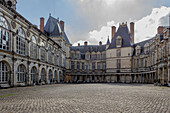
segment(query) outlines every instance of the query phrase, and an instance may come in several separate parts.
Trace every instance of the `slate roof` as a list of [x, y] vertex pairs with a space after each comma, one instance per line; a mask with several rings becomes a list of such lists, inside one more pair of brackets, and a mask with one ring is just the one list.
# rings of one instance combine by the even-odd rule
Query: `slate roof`
[[128, 47], [132, 46], [130, 37], [131, 33], [130, 35], [127, 25], [122, 25], [124, 26], [120, 25], [114, 37], [112, 38], [111, 43], [108, 49], [111, 49], [116, 48], [116, 40], [117, 36], [121, 36], [122, 38], [122, 46], [120, 47]]
[[[49, 18], [44, 28], [45, 34], [46, 34], [51, 37], [61, 37], [62, 36], [62, 32], [64, 31], [58, 19], [55, 18], [51, 16], [49, 16]], [[64, 38], [67, 44], [70, 44], [70, 42], [65, 32], [64, 33]]]
[[79, 51], [82, 53], [80, 54], [85, 54], [87, 52], [91, 52], [89, 53], [94, 52], [99, 52], [97, 51], [101, 52], [106, 51], [106, 45], [86, 45], [88, 46], [82, 45], [84, 46], [70, 46], [70, 51], [73, 51], [71, 50], [75, 51]]
[[154, 38], [150, 38], [150, 39], [137, 43], [134, 45], [134, 55], [137, 55], [135, 54], [136, 52], [136, 51], [135, 47], [140, 46], [141, 47], [141, 51], [140, 54], [144, 54], [144, 47], [146, 43], [150, 43], [150, 41]]

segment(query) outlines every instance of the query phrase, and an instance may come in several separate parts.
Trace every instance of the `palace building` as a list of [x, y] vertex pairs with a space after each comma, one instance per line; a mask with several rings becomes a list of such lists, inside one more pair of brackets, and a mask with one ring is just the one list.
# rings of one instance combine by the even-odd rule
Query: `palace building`
[[134, 22], [130, 23], [130, 31], [126, 23], [120, 24], [118, 30], [114, 25], [112, 28], [112, 37], [111, 42], [108, 37], [106, 44], [99, 43], [99, 45], [88, 45], [88, 42], [84, 42], [84, 45], [72, 46], [64, 30], [64, 21], [55, 18], [50, 15], [45, 25], [44, 22], [44, 18], [40, 18], [40, 29], [31, 23], [16, 11], [17, 0], [0, 0], [0, 87], [10, 87], [19, 86], [38, 85], [60, 83], [85, 83], [104, 82], [111, 83], [115, 82], [124, 83], [156, 83], [162, 85], [166, 85], [170, 84], [170, 26], [162, 26], [158, 27], [158, 31], [155, 37], [139, 43], [134, 43]]

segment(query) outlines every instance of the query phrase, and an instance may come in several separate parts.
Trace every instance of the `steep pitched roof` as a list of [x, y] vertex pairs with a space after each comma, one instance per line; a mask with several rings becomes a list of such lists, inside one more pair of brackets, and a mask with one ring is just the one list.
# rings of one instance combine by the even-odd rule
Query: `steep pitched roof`
[[[51, 16], [49, 16], [49, 18], [44, 28], [45, 33], [49, 36], [52, 37], [61, 37], [62, 36], [62, 32], [64, 31], [58, 19], [55, 18]], [[67, 44], [70, 44], [70, 42], [65, 32], [64, 33], [64, 38]]]
[[121, 36], [122, 38], [122, 46], [120, 47], [128, 47], [132, 46], [129, 32], [127, 25], [125, 25], [121, 26], [123, 25], [119, 26], [119, 27], [115, 35], [112, 40], [110, 45], [108, 49], [111, 49], [116, 48], [116, 40], [117, 36]]
[[62, 28], [59, 22], [60, 21], [51, 16], [49, 16], [49, 18], [44, 28], [45, 33], [49, 36], [53, 36], [51, 37], [57, 36], [61, 36], [62, 34]]

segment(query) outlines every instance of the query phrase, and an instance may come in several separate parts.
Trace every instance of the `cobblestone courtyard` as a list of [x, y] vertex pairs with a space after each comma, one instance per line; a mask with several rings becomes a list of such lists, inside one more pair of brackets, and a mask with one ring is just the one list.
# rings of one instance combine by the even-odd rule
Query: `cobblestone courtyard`
[[38, 86], [32, 87], [21, 87], [6, 89], [0, 89], [0, 113], [43, 113], [47, 112], [60, 113], [123, 113], [170, 113], [170, 88], [166, 87], [154, 87], [153, 85], [129, 84], [57, 84], [55, 85]]

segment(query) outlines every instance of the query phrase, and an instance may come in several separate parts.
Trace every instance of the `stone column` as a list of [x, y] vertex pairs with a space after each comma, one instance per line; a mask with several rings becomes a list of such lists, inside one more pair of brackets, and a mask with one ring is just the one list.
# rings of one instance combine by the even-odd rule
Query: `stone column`
[[162, 75], [162, 85], [164, 85], [164, 79], [165, 75], [164, 71], [165, 71], [163, 66], [163, 68], [162, 72], [163, 70]]
[[170, 83], [170, 67], [168, 65], [168, 83]]

